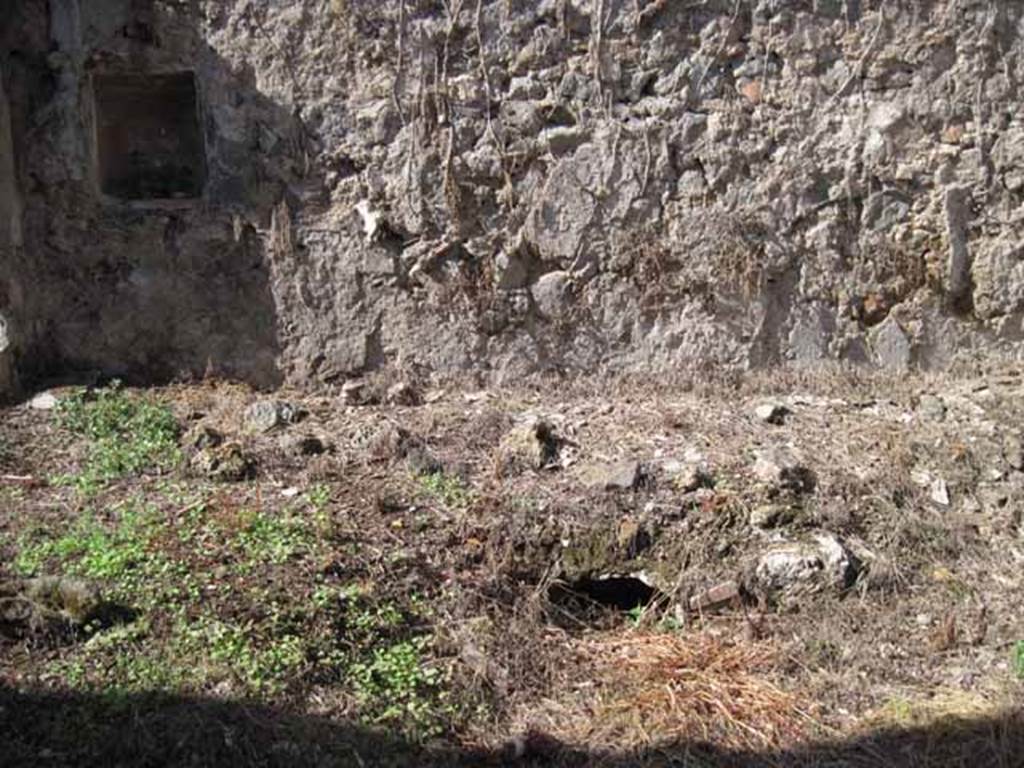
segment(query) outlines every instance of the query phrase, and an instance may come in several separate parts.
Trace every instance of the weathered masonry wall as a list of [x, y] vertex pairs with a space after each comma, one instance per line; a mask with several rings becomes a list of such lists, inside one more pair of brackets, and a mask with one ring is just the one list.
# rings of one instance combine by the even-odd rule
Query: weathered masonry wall
[[[652, 0], [384, 0], [164, 0], [8, 0], [0, 47], [12, 131], [7, 150], [0, 120], [0, 184], [21, 189], [20, 246], [5, 234], [0, 301], [18, 370], [27, 379], [81, 367], [150, 381], [212, 372], [265, 385], [330, 381], [388, 366], [477, 371], [501, 379], [538, 371], [813, 365], [829, 359], [901, 370], [1019, 357], [1024, 339], [1024, 128], [1021, 124], [1024, 4], [972, 0], [710, 0], [705, 4]], [[3, 192], [5, 221], [18, 196]]]
[[[0, 70], [0, 267], [5, 267], [13, 262], [15, 250], [21, 248], [21, 212], [14, 160], [14, 151], [11, 132], [10, 110], [3, 84], [3, 74]], [[18, 347], [17, 330], [12, 311], [18, 298], [10, 295], [14, 285], [10, 275], [2, 274], [7, 287], [7, 295], [0, 294], [0, 392], [16, 392], [18, 388], [15, 361]]]
[[25, 190], [25, 252], [18, 270], [28, 290], [24, 321], [33, 327], [33, 344], [21, 357], [26, 375], [39, 376], [84, 369], [141, 380], [161, 380], [210, 372], [268, 386], [279, 383], [276, 307], [272, 296], [266, 244], [256, 229], [268, 227], [272, 208], [286, 196], [287, 185], [274, 165], [277, 153], [250, 144], [257, 114], [271, 124], [292, 122], [286, 110], [258, 94], [242, 72], [234, 72], [204, 41], [191, 12], [174, 4], [106, 1], [84, 2], [16, 2], [3, 49], [18, 96], [12, 100], [20, 172]]

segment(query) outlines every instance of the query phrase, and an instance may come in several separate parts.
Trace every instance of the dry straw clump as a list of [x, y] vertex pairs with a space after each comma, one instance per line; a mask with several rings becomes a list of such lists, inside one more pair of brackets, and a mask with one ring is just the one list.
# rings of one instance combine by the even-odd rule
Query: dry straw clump
[[778, 650], [770, 644], [733, 641], [705, 634], [685, 635], [658, 633], [617, 637], [608, 635], [582, 641], [581, 655], [589, 661], [597, 695], [578, 699], [578, 705], [559, 712], [549, 711], [546, 731], [569, 744], [592, 747], [639, 748], [667, 743], [704, 742], [738, 750], [768, 750], [793, 745], [802, 740], [813, 721], [799, 697], [779, 688], [770, 678], [778, 663]]

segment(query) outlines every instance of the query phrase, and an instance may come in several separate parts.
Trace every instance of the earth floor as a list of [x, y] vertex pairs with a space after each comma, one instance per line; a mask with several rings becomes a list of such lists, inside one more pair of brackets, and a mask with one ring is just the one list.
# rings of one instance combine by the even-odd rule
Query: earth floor
[[63, 387], [3, 411], [0, 426], [0, 723], [3, 765], [825, 765], [1016, 766], [1024, 753], [1024, 374], [1005, 370], [969, 378], [878, 379], [850, 373], [672, 381], [622, 380], [544, 382], [514, 390], [374, 380], [338, 391], [257, 393], [238, 384], [211, 382], [152, 389]]

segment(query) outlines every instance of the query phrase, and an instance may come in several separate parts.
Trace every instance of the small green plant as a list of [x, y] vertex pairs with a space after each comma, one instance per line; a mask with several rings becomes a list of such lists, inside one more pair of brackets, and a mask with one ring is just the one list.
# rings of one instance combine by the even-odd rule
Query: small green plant
[[111, 481], [124, 476], [142, 474], [148, 471], [168, 471], [180, 461], [180, 452], [177, 443], [179, 428], [170, 408], [143, 398], [132, 397], [123, 390], [117, 381], [107, 387], [91, 392], [82, 392], [59, 401], [55, 416], [61, 427], [90, 441], [87, 458], [80, 473], [69, 480], [86, 494], [93, 493]]
[[280, 564], [312, 548], [314, 537], [312, 528], [307, 520], [298, 515], [293, 514], [277, 515], [264, 512], [252, 513], [247, 525], [238, 536], [243, 551], [250, 560], [257, 562], [266, 562]]
[[134, 566], [147, 558], [147, 550], [155, 527], [148, 511], [129, 506], [121, 510], [112, 529], [100, 524], [93, 512], [86, 512], [61, 536], [50, 538], [37, 531], [24, 536], [18, 541], [18, 552], [14, 560], [14, 570], [23, 575], [39, 574], [51, 559], [55, 559], [64, 571], [96, 579], [116, 580], [125, 576]]
[[683, 622], [675, 616], [669, 615], [665, 615], [659, 622], [658, 626], [660, 631], [666, 633], [676, 633], [680, 632], [685, 628]]
[[411, 739], [429, 738], [441, 734], [454, 713], [447, 691], [449, 679], [446, 670], [429, 661], [429, 652], [434, 636], [424, 627], [423, 620], [429, 613], [424, 600], [416, 595], [411, 595], [408, 603], [401, 605], [389, 599], [379, 599], [363, 586], [349, 585], [331, 591], [343, 611], [345, 641], [338, 654], [321, 654], [344, 676], [360, 706], [361, 719], [368, 724], [396, 727]]
[[11, 564], [15, 573], [21, 576], [31, 576], [41, 573], [47, 561], [53, 554], [53, 543], [43, 537], [45, 533], [38, 530], [29, 530], [21, 533], [17, 538], [15, 545], [16, 552]]
[[1024, 639], [1015, 644], [1013, 652], [1013, 669], [1018, 679], [1024, 681]]
[[341, 595], [336, 587], [329, 585], [321, 584], [316, 586], [312, 595], [311, 601], [316, 608], [322, 610], [329, 609], [335, 606], [341, 600]]
[[312, 509], [314, 522], [318, 531], [324, 535], [329, 535], [331, 531], [331, 517], [328, 508], [331, 497], [331, 487], [321, 483], [313, 486], [306, 494], [306, 498]]
[[325, 509], [331, 498], [331, 490], [329, 486], [325, 484], [316, 484], [307, 492], [306, 497], [309, 503], [316, 512]]
[[368, 607], [361, 607], [353, 612], [350, 622], [352, 627], [363, 633], [370, 633], [400, 626], [404, 618], [402, 613], [394, 603], [385, 602]]
[[419, 475], [419, 483], [426, 491], [439, 500], [447, 507], [460, 508], [468, 506], [472, 499], [472, 492], [459, 478], [440, 471]]
[[357, 697], [363, 709], [363, 720], [373, 724], [399, 724], [413, 736], [429, 737], [438, 735], [442, 729], [441, 718], [447, 710], [443, 685], [445, 680], [441, 669], [427, 665], [421, 656], [428, 641], [424, 636], [374, 649], [365, 660], [350, 665], [349, 674]]
[[238, 680], [250, 691], [272, 693], [279, 691], [287, 678], [296, 673], [306, 661], [307, 644], [303, 638], [288, 633], [274, 638], [270, 643], [260, 644], [255, 643], [256, 633], [251, 625], [235, 625], [211, 618], [204, 618], [181, 630], [182, 647], [190, 654], [205, 654], [213, 664], [220, 667]]

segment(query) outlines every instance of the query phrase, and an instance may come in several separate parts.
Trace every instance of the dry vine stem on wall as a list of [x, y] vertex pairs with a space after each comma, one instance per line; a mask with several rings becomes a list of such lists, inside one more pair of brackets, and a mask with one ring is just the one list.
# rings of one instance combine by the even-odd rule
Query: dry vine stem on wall
[[505, 185], [505, 193], [503, 197], [503, 205], [510, 211], [515, 205], [515, 197], [514, 186], [509, 169], [508, 158], [504, 140], [498, 136], [495, 130], [491, 113], [493, 100], [490, 77], [488, 72], [482, 20], [483, 0], [477, 0], [475, 16], [475, 31], [478, 49], [480, 74], [485, 89], [485, 108], [486, 130], [498, 154]]

